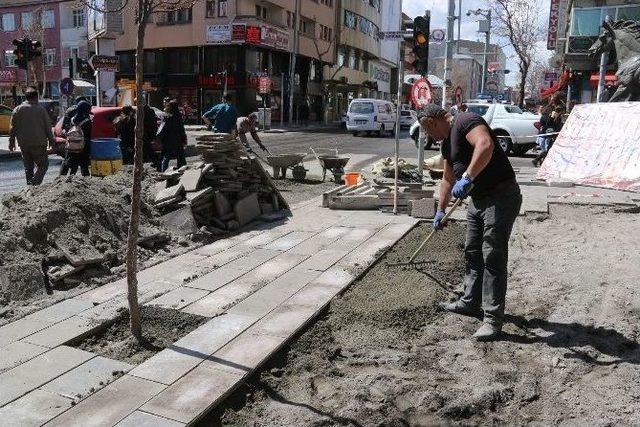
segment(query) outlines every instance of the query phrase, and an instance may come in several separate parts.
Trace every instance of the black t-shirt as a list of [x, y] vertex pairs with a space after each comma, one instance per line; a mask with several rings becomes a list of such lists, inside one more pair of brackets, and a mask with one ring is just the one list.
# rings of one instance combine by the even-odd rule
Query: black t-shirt
[[478, 195], [490, 193], [492, 189], [496, 184], [515, 179], [515, 173], [506, 155], [500, 146], [495, 135], [483, 118], [474, 112], [459, 112], [454, 118], [449, 137], [442, 142], [442, 155], [452, 166], [456, 178], [460, 179], [470, 164], [473, 153], [473, 147], [468, 141], [466, 137], [471, 130], [478, 126], [483, 125], [487, 127], [494, 142], [494, 149], [491, 159], [485, 168], [474, 180], [474, 188], [471, 195]]

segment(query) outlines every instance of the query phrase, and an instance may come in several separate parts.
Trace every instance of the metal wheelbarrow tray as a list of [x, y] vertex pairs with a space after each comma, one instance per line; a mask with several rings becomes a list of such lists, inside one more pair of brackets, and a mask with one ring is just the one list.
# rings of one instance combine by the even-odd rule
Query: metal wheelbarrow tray
[[286, 172], [288, 168], [292, 168], [297, 165], [300, 164], [306, 155], [306, 153], [295, 153], [293, 154], [284, 154], [272, 155], [266, 156], [265, 160], [273, 169], [273, 175], [274, 179], [282, 178], [286, 178]]

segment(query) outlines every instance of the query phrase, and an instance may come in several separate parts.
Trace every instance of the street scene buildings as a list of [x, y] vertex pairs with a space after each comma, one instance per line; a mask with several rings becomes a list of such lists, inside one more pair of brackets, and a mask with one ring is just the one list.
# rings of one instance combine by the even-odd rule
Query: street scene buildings
[[0, 0], [0, 426], [157, 427], [268, 426], [315, 427], [494, 425], [541, 426], [640, 426], [640, 0]]

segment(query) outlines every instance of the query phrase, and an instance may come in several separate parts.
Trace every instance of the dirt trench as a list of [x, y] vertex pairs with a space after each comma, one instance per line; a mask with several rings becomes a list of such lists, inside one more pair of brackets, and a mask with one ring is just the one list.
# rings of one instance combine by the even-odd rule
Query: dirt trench
[[462, 275], [463, 226], [451, 226], [425, 249], [422, 268], [388, 267], [387, 263], [405, 260], [428, 230], [427, 225], [419, 227], [397, 244], [382, 260], [331, 305], [326, 314], [200, 424], [204, 426], [402, 426], [515, 424], [556, 425], [634, 425], [640, 423], [640, 293], [635, 290], [640, 276], [640, 257], [635, 236], [640, 228], [640, 215], [607, 208], [555, 207], [551, 215], [519, 218], [512, 237], [510, 260], [510, 287], [507, 297], [507, 321], [502, 341], [480, 344], [469, 338], [481, 321], [438, 311], [436, 301], [456, 297]]

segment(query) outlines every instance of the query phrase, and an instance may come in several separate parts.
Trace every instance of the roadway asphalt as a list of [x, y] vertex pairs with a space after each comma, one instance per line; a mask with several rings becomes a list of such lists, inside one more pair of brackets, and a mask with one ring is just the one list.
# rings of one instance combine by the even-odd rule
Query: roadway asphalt
[[[313, 161], [314, 157], [311, 149], [337, 149], [339, 153], [364, 154], [381, 158], [393, 156], [394, 148], [394, 136], [381, 137], [373, 136], [355, 136], [340, 130], [315, 130], [307, 131], [302, 130], [293, 132], [261, 134], [262, 139], [273, 154], [296, 153], [307, 153], [307, 160]], [[0, 194], [15, 191], [26, 186], [21, 158], [8, 158], [4, 155], [8, 146], [8, 138], [0, 135]], [[399, 156], [415, 163], [417, 151], [413, 142], [405, 129], [401, 135]], [[44, 182], [50, 181], [58, 175], [61, 162], [61, 158], [57, 156], [50, 156], [50, 165]], [[530, 158], [512, 158], [510, 159], [515, 168], [530, 163]], [[195, 137], [202, 132], [189, 132], [189, 144], [195, 144]], [[436, 149], [425, 152], [425, 159], [437, 153]]]

